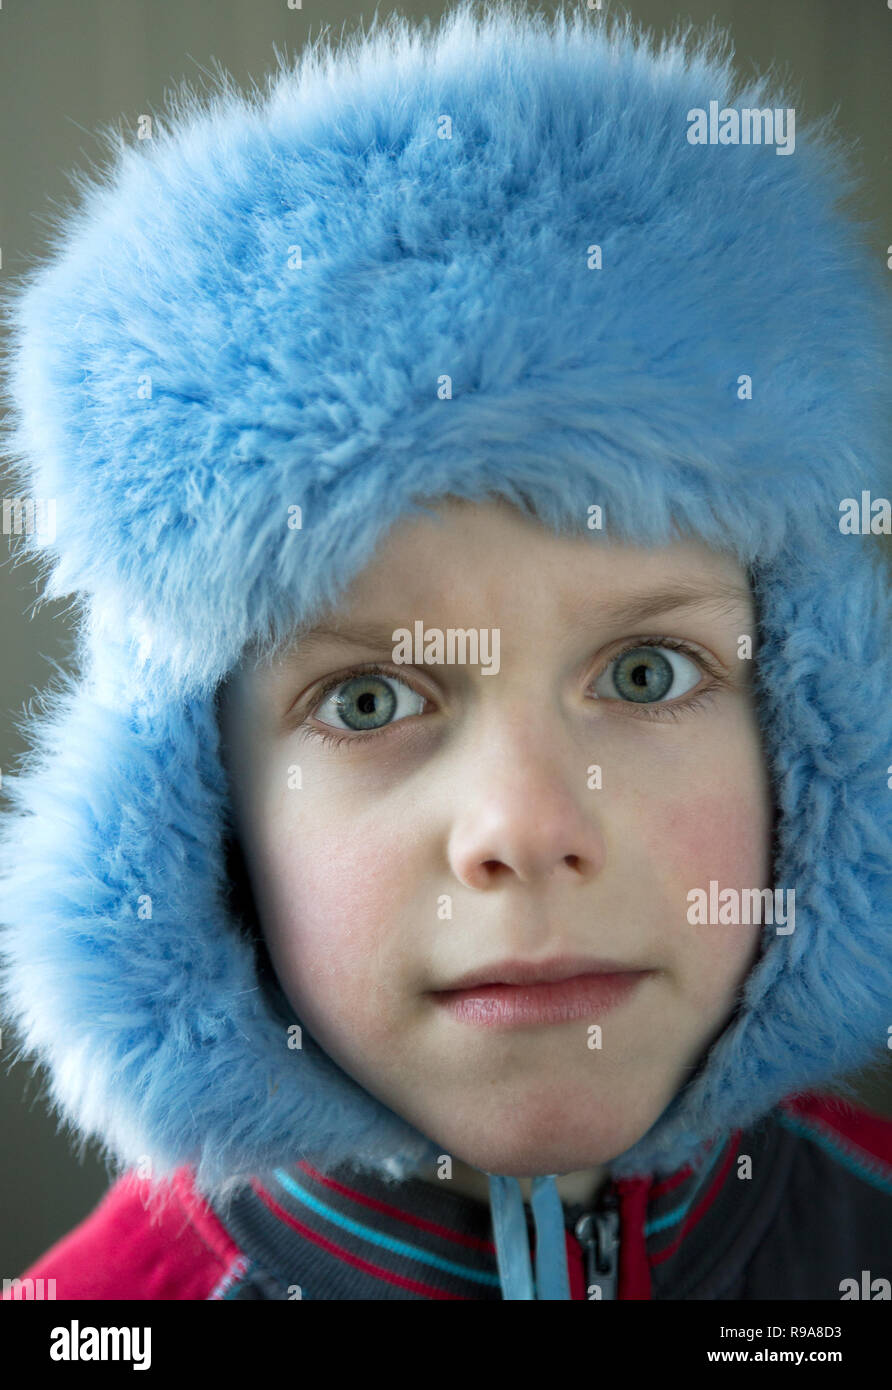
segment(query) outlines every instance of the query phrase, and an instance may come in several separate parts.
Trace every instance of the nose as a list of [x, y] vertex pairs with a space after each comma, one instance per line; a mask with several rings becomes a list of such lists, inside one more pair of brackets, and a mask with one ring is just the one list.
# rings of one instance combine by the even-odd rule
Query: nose
[[589, 759], [572, 752], [560, 758], [537, 742], [536, 748], [520, 748], [513, 742], [476, 759], [473, 772], [462, 780], [462, 805], [449, 835], [448, 854], [452, 873], [469, 888], [486, 889], [513, 879], [531, 885], [558, 877], [588, 881], [603, 870], [607, 849], [598, 799], [602, 793], [587, 786]]

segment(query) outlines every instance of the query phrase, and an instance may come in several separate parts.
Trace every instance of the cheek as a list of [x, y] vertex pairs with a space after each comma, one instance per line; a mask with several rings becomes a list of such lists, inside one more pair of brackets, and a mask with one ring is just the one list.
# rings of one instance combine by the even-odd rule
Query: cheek
[[709, 879], [717, 880], [720, 888], [769, 888], [773, 868], [771, 857], [772, 803], [771, 788], [760, 737], [751, 711], [746, 706], [732, 709], [705, 732], [695, 749], [689, 749], [683, 765], [665, 769], [661, 794], [646, 806], [648, 842], [674, 884], [683, 884], [685, 895], [692, 887], [707, 888]]
[[310, 1026], [337, 1019], [353, 1020], [367, 1029], [374, 1026], [374, 1016], [383, 1016], [381, 993], [390, 979], [396, 984], [395, 955], [399, 949], [392, 923], [400, 920], [402, 870], [397, 877], [392, 866], [404, 864], [396, 845], [399, 839], [381, 817], [356, 818], [315, 814], [311, 823], [287, 800], [266, 828], [261, 856], [265, 934], [280, 981], [294, 1004]]
[[694, 887], [709, 892], [710, 880], [718, 883], [718, 891], [729, 888], [737, 890], [771, 887], [770, 812], [761, 787], [753, 786], [744, 794], [693, 791], [661, 805], [660, 814], [651, 818], [645, 831], [658, 873], [672, 904], [672, 920], [677, 924], [672, 945], [676, 967], [692, 1002], [708, 1016], [718, 1015], [731, 1004], [735, 990], [756, 959], [763, 928], [758, 923], [691, 925], [687, 920], [688, 894]]
[[721, 888], [767, 887], [771, 868], [769, 848], [770, 816], [768, 808], [758, 788], [751, 788], [741, 795], [730, 788], [726, 793], [691, 793], [662, 803], [658, 814], [650, 819], [647, 838], [675, 881], [683, 881], [686, 889], [708, 886], [708, 879], [715, 879]]

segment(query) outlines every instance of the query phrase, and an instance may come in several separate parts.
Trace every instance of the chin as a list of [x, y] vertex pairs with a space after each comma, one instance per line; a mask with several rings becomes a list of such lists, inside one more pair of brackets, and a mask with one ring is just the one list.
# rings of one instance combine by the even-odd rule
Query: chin
[[657, 1114], [604, 1113], [573, 1117], [568, 1114], [569, 1106], [560, 1107], [556, 1114], [553, 1102], [550, 1117], [514, 1114], [509, 1125], [496, 1114], [460, 1125], [453, 1123], [438, 1126], [437, 1133], [444, 1141], [444, 1150], [483, 1172], [519, 1177], [578, 1172], [609, 1163], [634, 1145], [657, 1118]]

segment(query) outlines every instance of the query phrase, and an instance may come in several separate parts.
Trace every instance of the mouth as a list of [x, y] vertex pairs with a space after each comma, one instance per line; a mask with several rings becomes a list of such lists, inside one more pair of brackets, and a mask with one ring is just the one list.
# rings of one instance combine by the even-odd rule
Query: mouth
[[459, 1021], [486, 1027], [517, 1027], [565, 1022], [582, 1017], [596, 1023], [603, 1014], [629, 999], [645, 981], [658, 973], [653, 969], [609, 961], [566, 957], [552, 962], [503, 962], [466, 974], [447, 989], [431, 992], [435, 1003]]
[[518, 960], [504, 960], [466, 973], [438, 992], [454, 992], [494, 985], [535, 985], [557, 983], [579, 976], [623, 974], [645, 972], [647, 967], [608, 959], [566, 955], [539, 962], [526, 962]]

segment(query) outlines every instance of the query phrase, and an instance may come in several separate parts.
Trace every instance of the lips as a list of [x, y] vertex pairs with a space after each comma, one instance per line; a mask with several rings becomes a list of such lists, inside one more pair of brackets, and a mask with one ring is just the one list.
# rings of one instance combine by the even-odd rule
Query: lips
[[556, 983], [579, 976], [604, 975], [624, 975], [646, 971], [650, 968], [637, 964], [606, 959], [567, 955], [540, 962], [527, 962], [515, 960], [503, 960], [468, 972], [436, 993], [461, 992], [484, 986], [509, 985], [531, 985]]
[[520, 983], [484, 983], [464, 988], [435, 992], [431, 996], [436, 1006], [458, 1022], [485, 1028], [526, 1028], [585, 1019], [589, 1024], [598, 1022], [603, 1015], [635, 996], [644, 982], [655, 977], [655, 970], [589, 972], [546, 982]]

